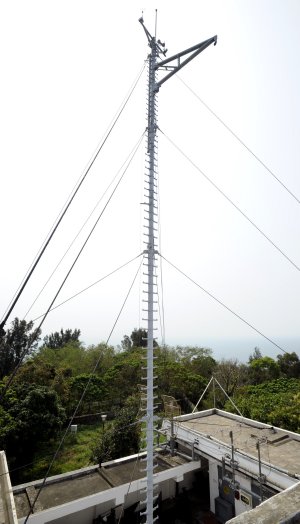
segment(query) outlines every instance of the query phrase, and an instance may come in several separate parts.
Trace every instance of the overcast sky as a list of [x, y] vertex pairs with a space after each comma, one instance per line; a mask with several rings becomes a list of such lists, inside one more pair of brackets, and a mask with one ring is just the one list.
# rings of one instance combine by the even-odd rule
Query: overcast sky
[[[145, 24], [154, 33], [154, 3], [82, 1], [29, 1], [2, 2], [0, 24], [1, 66], [0, 105], [1, 169], [1, 315], [6, 308], [72, 189], [83, 172], [142, 67], [149, 52], [145, 35], [138, 21], [143, 9]], [[300, 205], [207, 110], [183, 83], [181, 79], [235, 132], [300, 200], [300, 105], [299, 101], [300, 5], [297, 0], [203, 0], [183, 3], [164, 1], [158, 11], [157, 37], [166, 42], [169, 56], [217, 34], [218, 44], [207, 49], [161, 88], [158, 97], [158, 122], [160, 128], [296, 265], [300, 266]], [[161, 253], [198, 283], [263, 333], [289, 351], [299, 350], [300, 273], [171, 145], [164, 135], [158, 134], [161, 235]], [[279, 351], [163, 262], [163, 288], [166, 344], [194, 344], [212, 347], [216, 356], [246, 358], [257, 345], [264, 354], [277, 355]], [[23, 317], [64, 252], [146, 128], [146, 69], [127, 107], [102, 151], [12, 315]], [[142, 211], [145, 146], [143, 142], [79, 261], [56, 302], [60, 302], [139, 254], [143, 250]], [[137, 261], [50, 314], [43, 327], [43, 335], [62, 328], [80, 328], [86, 345], [107, 339], [139, 265]], [[30, 320], [44, 312], [106, 199], [109, 192], [26, 318]], [[142, 324], [142, 274], [137, 280], [111, 339], [111, 344], [118, 345], [125, 334]]]

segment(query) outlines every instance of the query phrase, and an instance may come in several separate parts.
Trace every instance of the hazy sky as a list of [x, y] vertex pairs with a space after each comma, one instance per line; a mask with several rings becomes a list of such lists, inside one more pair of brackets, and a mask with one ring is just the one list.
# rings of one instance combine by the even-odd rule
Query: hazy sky
[[[82, 1], [29, 1], [2, 2], [0, 22], [1, 72], [0, 98], [1, 174], [1, 315], [6, 308], [72, 189], [83, 172], [142, 67], [149, 52], [145, 35], [138, 21], [143, 7], [145, 24], [153, 34], [155, 3]], [[211, 46], [180, 72], [180, 78], [223, 119], [300, 200], [300, 105], [299, 101], [300, 5], [297, 0], [261, 0], [203, 1], [163, 2], [158, 11], [157, 37], [166, 42], [169, 56], [217, 34], [219, 44]], [[161, 252], [169, 260], [259, 330], [289, 351], [299, 350], [300, 273], [247, 222], [163, 136], [158, 134], [161, 224]], [[300, 206], [206, 109], [178, 78], [174, 77], [161, 87], [158, 98], [158, 121], [160, 129], [182, 149], [220, 188], [296, 265], [300, 266]], [[277, 350], [163, 262], [163, 280], [166, 344], [196, 344], [212, 347], [216, 356], [236, 356], [243, 359], [258, 345], [264, 354], [277, 355]], [[146, 128], [146, 70], [130, 102], [100, 155], [11, 317], [23, 317], [62, 255]], [[59, 303], [142, 252], [142, 211], [145, 144], [143, 143], [79, 261], [58, 298]], [[139, 264], [139, 260], [50, 314], [43, 327], [43, 335], [61, 328], [80, 328], [86, 345], [107, 339]], [[118, 345], [124, 334], [143, 324], [141, 308], [143, 275], [137, 279], [110, 342]], [[26, 318], [35, 318], [45, 311], [96, 217], [97, 211]]]

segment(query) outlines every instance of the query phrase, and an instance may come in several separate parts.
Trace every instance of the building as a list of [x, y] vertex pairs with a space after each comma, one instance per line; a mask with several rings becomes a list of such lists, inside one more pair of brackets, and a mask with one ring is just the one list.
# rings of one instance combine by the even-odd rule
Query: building
[[[162, 507], [170, 501], [187, 501], [189, 494], [193, 490], [193, 500], [185, 506], [195, 505], [194, 517], [198, 523], [213, 522], [240, 524], [260, 523], [268, 524], [300, 522], [300, 435], [220, 410], [213, 409], [164, 420], [161, 431], [166, 436], [168, 443], [164, 449], [158, 448], [156, 477], [159, 488], [159, 501]], [[138, 522], [138, 506], [141, 490], [145, 489], [144, 454], [124, 458], [103, 464], [48, 478], [28, 522], [35, 524], [84, 524], [106, 522], [117, 522], [122, 512], [130, 523]], [[1, 478], [2, 513], [0, 523], [10, 524], [23, 523], [43, 481], [39, 480], [11, 488], [4, 453], [2, 452], [2, 467], [6, 472]]]
[[[176, 417], [173, 421], [164, 420], [162, 429], [170, 439], [174, 439], [177, 448], [200, 459], [201, 469], [206, 469], [210, 498], [210, 509], [221, 523], [227, 522], [234, 517], [242, 515], [242, 520], [234, 519], [234, 522], [245, 522], [245, 512], [249, 512], [247, 522], [268, 522], [264, 520], [258, 520], [250, 510], [257, 507], [262, 502], [268, 500], [268, 504], [264, 504], [264, 516], [270, 509], [272, 517], [271, 522], [289, 522], [288, 518], [299, 510], [300, 486], [300, 435], [220, 410], [211, 409], [206, 411]], [[281, 503], [281, 520], [276, 520], [279, 513], [273, 513], [279, 499]], [[281, 492], [281, 497], [270, 498]]]
[[[95, 466], [48, 478], [29, 521], [33, 524], [79, 524], [104, 522], [114, 513], [117, 522], [122, 511], [128, 511], [130, 522], [139, 522], [138, 508], [141, 490], [145, 488], [145, 464], [143, 460], [145, 453], [141, 456], [135, 455], [104, 463], [101, 467]], [[191, 488], [194, 476], [194, 472], [200, 468], [200, 460], [192, 460], [179, 452], [173, 457], [161, 450], [157, 456], [158, 466], [156, 472], [159, 485], [161, 501], [177, 496], [180, 492]], [[13, 487], [13, 492], [19, 524], [23, 523], [29, 511], [43, 480], [33, 482]]]

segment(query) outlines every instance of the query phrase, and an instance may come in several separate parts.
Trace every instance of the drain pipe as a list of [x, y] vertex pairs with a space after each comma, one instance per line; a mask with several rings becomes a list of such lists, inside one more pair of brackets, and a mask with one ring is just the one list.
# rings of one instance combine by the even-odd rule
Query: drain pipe
[[170, 421], [171, 423], [170, 440], [170, 444], [171, 456], [174, 456], [175, 445], [174, 430], [174, 422], [173, 415], [172, 413]]

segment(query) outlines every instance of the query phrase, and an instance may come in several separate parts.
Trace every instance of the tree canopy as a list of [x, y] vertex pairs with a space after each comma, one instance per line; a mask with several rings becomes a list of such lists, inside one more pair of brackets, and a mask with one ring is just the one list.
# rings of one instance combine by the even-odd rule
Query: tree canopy
[[0, 336], [0, 379], [11, 373], [24, 357], [28, 355], [37, 348], [40, 337], [40, 330], [34, 330], [32, 321], [28, 322], [15, 318], [12, 323], [10, 328]]
[[55, 332], [45, 336], [43, 340], [43, 347], [47, 347], [53, 349], [58, 349], [63, 347], [70, 342], [79, 342], [79, 338], [81, 333], [79, 329], [67, 329], [65, 330], [61, 329], [60, 332]]
[[[80, 340], [80, 329], [62, 329], [44, 337], [42, 345], [38, 347], [39, 334], [34, 330], [33, 323], [15, 319], [11, 327], [0, 339], [0, 375], [3, 385], [7, 384], [8, 378], [22, 356], [26, 356], [15, 377], [15, 381], [8, 386], [0, 404], [0, 445], [6, 450], [9, 464], [17, 467], [32, 458], [42, 443], [55, 438], [74, 412], [83, 419], [94, 415], [99, 422], [99, 413], [108, 413], [110, 421], [105, 424], [105, 431], [95, 446], [94, 456], [100, 461], [138, 451], [140, 443], [140, 426], [136, 424], [145, 375], [145, 348], [147, 344], [147, 330], [134, 329], [129, 336], [125, 335], [121, 343], [122, 347], [115, 348], [102, 343], [86, 347]], [[250, 356], [247, 364], [231, 359], [215, 360], [212, 349], [199, 346], [159, 346], [155, 343], [154, 352], [158, 414], [164, 416], [163, 395], [172, 396], [177, 400], [183, 413], [192, 411], [213, 374], [227, 395], [221, 389], [209, 390], [197, 408], [206, 409], [215, 406], [222, 409], [232, 410], [232, 406], [225, 395], [231, 396], [243, 415], [300, 432], [299, 412], [300, 404], [300, 362], [297, 353], [278, 355], [276, 359], [263, 355], [260, 349], [256, 347]]]

